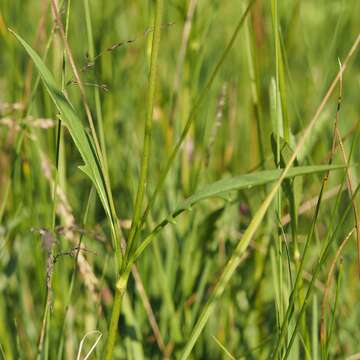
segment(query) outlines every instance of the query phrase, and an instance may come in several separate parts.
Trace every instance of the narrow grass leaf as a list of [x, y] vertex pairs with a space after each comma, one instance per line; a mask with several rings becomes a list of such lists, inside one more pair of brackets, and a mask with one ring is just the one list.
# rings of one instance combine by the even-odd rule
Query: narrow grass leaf
[[[172, 214], [157, 225], [139, 246], [135, 252], [134, 259], [140, 256], [143, 251], [150, 243], [158, 232], [169, 223], [173, 222], [173, 219], [178, 216], [183, 212], [191, 209], [192, 206], [199, 202], [207, 199], [221, 196], [229, 192], [237, 190], [250, 189], [254, 187], [270, 183], [276, 181], [282, 173], [284, 169], [276, 169], [272, 170], [266, 170], [242, 175], [218, 181], [203, 187], [202, 189], [185, 200], [182, 204], [178, 206]], [[287, 179], [321, 172], [344, 169], [345, 165], [316, 165], [312, 166], [302, 166], [289, 169], [285, 177]]]
[[57, 85], [55, 80], [52, 74], [39, 56], [24, 39], [14, 32], [10, 30], [21, 44], [33, 61], [36, 67], [39, 72], [47, 90], [56, 107], [60, 113], [60, 117], [68, 129], [73, 140], [84, 162], [84, 165], [79, 167], [92, 181], [97, 191], [105, 211], [113, 226], [114, 226], [112, 219], [110, 207], [104, 179], [96, 152], [91, 140], [87, 134], [74, 108], [64, 95]]
[[234, 360], [236, 359], [226, 348], [215, 336], [212, 336], [212, 337], [216, 343], [222, 351], [226, 356], [228, 358]]

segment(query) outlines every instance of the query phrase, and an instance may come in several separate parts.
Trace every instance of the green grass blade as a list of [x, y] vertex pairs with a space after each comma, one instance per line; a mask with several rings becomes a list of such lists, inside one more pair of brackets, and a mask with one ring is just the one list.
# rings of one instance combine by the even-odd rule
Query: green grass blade
[[[305, 130], [295, 149], [293, 154], [277, 181], [270, 192], [257, 211], [243, 235], [231, 257], [227, 263], [203, 311], [183, 352], [181, 359], [187, 359], [211, 314], [215, 305], [215, 301], [221, 296], [227, 284], [234, 273], [240, 261], [240, 256], [243, 255], [255, 233], [262, 221], [266, 212], [278, 191], [283, 181], [289, 172], [300, 150], [304, 145], [314, 126], [330, 97], [345, 68], [344, 66], [339, 72], [331, 84], [321, 103], [317, 109], [314, 116]], [[357, 49], [360, 39], [359, 35], [348, 53], [344, 62], [344, 65], [348, 63], [351, 57]]]
[[[144, 240], [135, 252], [134, 259], [138, 258], [145, 249], [150, 243], [158, 232], [176, 217], [186, 210], [191, 210], [192, 206], [199, 202], [207, 199], [221, 196], [231, 191], [247, 189], [267, 184], [276, 181], [282, 173], [283, 169], [275, 169], [256, 172], [221, 180], [203, 187], [202, 189], [188, 198], [173, 211], [171, 215], [156, 226], [152, 231]], [[343, 169], [345, 165], [316, 165], [314, 166], [306, 166], [291, 168], [284, 177], [287, 178], [293, 178], [297, 176], [302, 176], [322, 172]]]
[[219, 72], [219, 71], [229, 54], [242, 27], [255, 1], [254, 0], [250, 0], [246, 9], [240, 19], [230, 40], [222, 54], [204, 88], [200, 93], [193, 106], [179, 139], [173, 149], [160, 176], [154, 191], [144, 212], [140, 221], [139, 228], [143, 225], [158, 195], [164, 184], [165, 180], [180, 149], [190, 129], [192, 124], [195, 120], [198, 111], [213, 84], [214, 80]]
[[156, 5], [154, 27], [154, 31], [152, 43], [148, 92], [147, 113], [145, 123], [143, 149], [139, 179], [134, 209], [133, 219], [127, 246], [125, 258], [131, 254], [135, 245], [137, 231], [141, 222], [141, 218], [142, 206], [147, 187], [148, 172], [151, 148], [152, 128], [155, 97], [155, 92], [157, 84], [158, 62], [158, 58], [160, 45], [161, 31], [161, 25], [163, 10], [163, 0], [157, 0]]
[[287, 109], [286, 97], [285, 76], [284, 68], [283, 55], [281, 50], [280, 37], [280, 25], [278, 15], [278, 4], [277, 0], [272, 0], [271, 5], [271, 10], [273, 23], [273, 27], [275, 42], [275, 49], [276, 71], [276, 86], [277, 106], [279, 114], [280, 121], [281, 121], [284, 133], [283, 135], [286, 141], [289, 142], [290, 134], [290, 126], [288, 118]]
[[[94, 89], [94, 94], [95, 106], [97, 121], [99, 135], [101, 148], [101, 151], [103, 155], [103, 160], [106, 171], [108, 171], [107, 157], [105, 141], [103, 121], [102, 110], [99, 87], [95, 86]], [[90, 61], [94, 61], [95, 56], [95, 52], [93, 40], [93, 33], [91, 16], [89, 0], [84, 0], [83, 3], [84, 3], [85, 17], [87, 33], [88, 45], [88, 49], [89, 53]]]
[[[244, 255], [247, 248], [256, 231], [260, 225], [267, 210], [275, 196], [282, 182], [291, 171], [299, 168], [290, 169], [291, 163], [295, 160], [295, 156], [299, 150], [302, 142], [300, 142], [291, 160], [283, 172], [281, 169], [281, 175], [269, 194], [261, 205], [241, 238], [227, 263], [204, 308], [182, 353], [181, 359], [184, 360], [188, 358], [197, 340], [204, 328], [215, 307], [217, 301], [224, 292], [225, 288], [235, 271], [241, 261], [242, 256]], [[306, 129], [309, 131], [310, 127]]]
[[21, 44], [33, 61], [36, 67], [39, 72], [47, 90], [50, 96], [60, 113], [60, 117], [68, 129], [73, 140], [85, 164], [79, 168], [91, 179], [97, 191], [105, 211], [109, 219], [112, 219], [109, 203], [103, 176], [99, 165], [99, 161], [90, 139], [86, 133], [84, 127], [81, 122], [73, 107], [58, 87], [52, 74], [39, 56], [24, 39], [14, 32], [10, 30]]
[[236, 359], [226, 348], [215, 336], [212, 336], [212, 337], [214, 340], [226, 357], [227, 358], [234, 360]]
[[313, 299], [312, 318], [312, 359], [316, 360], [319, 358], [318, 353], [319, 353], [318, 348], [319, 340], [318, 336], [319, 332], [318, 323], [318, 302], [316, 294]]

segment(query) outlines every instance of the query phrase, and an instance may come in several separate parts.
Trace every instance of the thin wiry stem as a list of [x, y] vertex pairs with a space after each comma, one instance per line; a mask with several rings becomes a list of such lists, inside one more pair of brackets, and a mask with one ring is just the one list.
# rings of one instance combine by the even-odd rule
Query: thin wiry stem
[[[302, 147], [316, 122], [328, 101], [347, 66], [352, 56], [358, 48], [360, 41], [360, 33], [356, 39], [348, 53], [345, 60], [343, 65], [340, 69], [335, 78], [331, 84], [315, 114], [309, 125], [306, 129], [293, 154], [287, 166], [284, 171], [285, 173], [294, 161], [299, 151]], [[286, 313], [274, 351], [272, 355], [272, 359], [277, 358], [278, 355], [285, 337], [285, 331], [287, 326], [291, 311], [294, 301], [294, 292], [292, 292], [289, 302], [288, 309]], [[317, 204], [320, 205], [322, 195], [324, 187], [327, 177], [325, 177], [322, 186], [319, 198]], [[298, 285], [298, 280], [299, 276], [297, 276], [295, 283], [295, 289]], [[333, 153], [335, 146], [335, 142], [333, 142], [332, 151]], [[305, 245], [303, 259], [304, 259], [306, 250], [307, 250]], [[300, 274], [302, 269], [299, 267], [298, 275]]]
[[[263, 202], [244, 233], [241, 239], [238, 243], [231, 257], [227, 263], [219, 279], [194, 328], [187, 344], [181, 357], [184, 360], [188, 358], [210, 315], [214, 308], [215, 301], [221, 296], [228, 282], [234, 273], [240, 262], [240, 258], [244, 255], [254, 235], [266, 213], [284, 179], [310, 134], [314, 126], [335, 88], [352, 55], [354, 54], [360, 42], [360, 33], [348, 53], [343, 66], [333, 81], [320, 104], [312, 119], [303, 134], [281, 175], [267, 197]], [[272, 358], [276, 358], [278, 354], [285, 336], [285, 331], [294, 301], [294, 293], [293, 291], [289, 301], [289, 306], [285, 316], [279, 337]], [[295, 289], [299, 282], [299, 275], [303, 266], [303, 261], [300, 266], [297, 278], [295, 281]], [[320, 196], [316, 212], [318, 214], [321, 201]], [[315, 217], [310, 234], [314, 231]], [[307, 240], [307, 247], [309, 242]]]
[[60, 31], [61, 38], [62, 38], [69, 62], [75, 77], [80, 90], [81, 97], [84, 105], [84, 107], [94, 141], [97, 153], [100, 158], [101, 156], [101, 150], [96, 132], [93, 121], [92, 115], [86, 100], [86, 96], [84, 87], [76, 67], [75, 62], [73, 58], [72, 53], [67, 40], [65, 30], [60, 17], [58, 7], [55, 0], [51, 0], [52, 8], [56, 23]]
[[152, 45], [150, 70], [148, 91], [147, 114], [145, 123], [143, 151], [141, 164], [140, 177], [137, 192], [134, 211], [133, 219], [126, 251], [125, 259], [127, 259], [133, 249], [140, 220], [142, 210], [142, 206], [147, 186], [147, 182], [151, 145], [153, 115], [153, 111], [155, 99], [155, 94], [157, 82], [158, 54], [159, 52], [161, 32], [161, 24], [163, 8], [163, 0], [157, 0], [156, 4], [155, 21]]
[[[108, 171], [107, 157], [106, 154], [105, 139], [103, 127], [103, 119], [100, 99], [99, 86], [94, 86], [95, 110], [96, 108], [97, 123], [99, 134], [100, 140], [100, 144], [103, 157], [104, 165], [107, 173]], [[89, 0], [84, 0], [85, 15], [87, 32], [88, 38], [88, 46], [90, 61], [92, 61], [95, 57], [95, 53], [93, 41], [92, 25], [91, 20]]]
[[[335, 130], [341, 152], [344, 162], [347, 166], [346, 174], [347, 176], [347, 186], [350, 198], [352, 198], [354, 192], [353, 189], [353, 184], [349, 167], [348, 160], [343, 144], [342, 139], [339, 128], [340, 114], [342, 99], [343, 88], [342, 83], [342, 77], [340, 78], [338, 104], [336, 115], [336, 126]], [[357, 244], [358, 256], [358, 271], [360, 276], [360, 225], [358, 211], [356, 201], [352, 201], [355, 224]], [[339, 59], [339, 63], [340, 69], [342, 66], [340, 60]], [[351, 153], [348, 159], [350, 160]]]
[[[355, 226], [349, 233], [343, 241], [337, 251], [334, 259], [332, 263], [328, 274], [324, 296], [322, 304], [321, 314], [320, 329], [320, 340], [322, 345], [325, 346], [326, 342], [325, 311], [328, 298], [329, 291], [331, 287], [332, 275], [335, 268], [335, 265], [343, 249], [347, 243], [352, 234], [356, 229], [356, 233], [358, 249], [359, 251], [359, 226], [358, 213], [357, 209], [356, 202], [353, 197], [354, 193], [348, 161], [341, 137], [340, 130], [339, 131], [340, 111], [342, 102], [343, 84], [342, 77], [340, 77], [338, 103], [337, 107], [335, 124], [334, 133], [334, 142], [336, 137], [337, 138], [341, 152], [344, 162], [347, 166], [346, 171], [347, 182], [346, 182], [349, 195], [352, 200], [352, 203], [355, 221]], [[360, 261], [359, 252], [358, 250], [358, 261]], [[340, 70], [341, 68], [341, 62], [339, 61]], [[360, 262], [358, 262], [358, 266], [360, 266]], [[349, 157], [350, 160], [351, 153]]]
[[320, 331], [320, 338], [321, 344], [325, 345], [326, 341], [326, 337], [325, 316], [326, 304], [327, 304], [329, 292], [330, 290], [333, 277], [333, 273], [335, 269], [335, 266], [340, 256], [348, 241], [351, 237], [355, 230], [355, 228], [353, 228], [344, 239], [339, 247], [331, 264], [330, 267], [327, 278], [321, 310]]
[[[43, 350], [43, 343], [45, 338], [47, 326], [49, 319], [50, 310], [51, 304], [51, 293], [53, 274], [53, 269], [49, 270], [48, 269], [47, 280], [46, 299], [39, 339], [38, 342], [38, 350], [37, 355], [38, 359], [41, 355]], [[62, 128], [61, 124], [61, 120], [59, 118], [57, 126], [57, 133], [56, 142], [55, 159], [56, 171], [53, 192], [52, 225], [51, 223], [52, 231], [54, 231], [56, 219], [57, 193], [57, 189], [59, 178], [59, 164], [61, 141], [61, 132]], [[54, 265], [54, 244], [52, 244], [51, 248], [48, 254], [48, 263], [52, 269]], [[71, 2], [69, 0], [67, 8], [68, 8], [66, 22], [65, 37], [67, 37], [69, 20], [69, 11]], [[62, 78], [65, 79], [65, 51], [63, 54], [63, 67]], [[43, 22], [43, 18], [41, 18], [39, 23]], [[47, 358], [48, 354], [46, 353], [45, 357]], [[40, 30], [40, 24], [39, 26], [39, 32]], [[64, 80], [62, 83], [64, 84]]]
[[[315, 207], [317, 203], [318, 199], [318, 196], [316, 196], [312, 198], [308, 200], [307, 200], [299, 206], [298, 211], [298, 216], [299, 216], [309, 211]], [[340, 192], [338, 191], [344, 191], [344, 189], [340, 186], [342, 185], [338, 185], [323, 194], [323, 199], [322, 201], [328, 200], [335, 196]], [[281, 218], [281, 225], [284, 226], [290, 223], [291, 219], [291, 215], [292, 214], [288, 213]]]
[[150, 302], [141, 279], [139, 271], [135, 265], [132, 268], [132, 274], [135, 280], [137, 290], [142, 300], [143, 304], [145, 310], [156, 341], [160, 350], [164, 353], [166, 349], [165, 346], [164, 341], [162, 336], [158, 325]]
[[[320, 271], [320, 270], [324, 263], [328, 254], [330, 247], [336, 237], [335, 236], [340, 226], [343, 225], [347, 217], [348, 213], [352, 207], [352, 204], [349, 204], [345, 210], [341, 219], [329, 240], [326, 243], [325, 249], [323, 250], [320, 258], [314, 271], [304, 299], [303, 304], [299, 313], [298, 321], [297, 320], [285, 354], [284, 359], [288, 357], [296, 335], [298, 328], [299, 324], [299, 320], [303, 315], [306, 308], [307, 303], [312, 292], [315, 281]], [[352, 197], [351, 202], [357, 196], [360, 186], [357, 186]]]
[[[354, 191], [351, 175], [349, 166], [348, 162], [342, 141], [341, 140], [341, 135], [338, 129], [337, 130], [337, 135], [344, 161], [345, 162], [347, 166], [346, 170], [347, 178], [347, 186], [350, 198], [352, 198]], [[356, 236], [357, 241], [358, 259], [358, 271], [360, 275], [360, 222], [357, 205], [356, 201], [352, 201], [355, 224]]]
[[65, 32], [59, 13], [57, 5], [55, 0], [51, 0], [52, 8], [56, 22], [60, 31], [60, 33], [71, 68], [76, 80], [77, 84], [79, 87], [82, 100], [85, 111], [90, 127], [92, 136], [95, 146], [95, 148], [99, 162], [100, 170], [104, 180], [106, 191], [107, 200], [109, 204], [111, 215], [109, 219], [111, 226], [111, 230], [115, 252], [117, 272], [118, 272], [119, 266], [122, 260], [119, 242], [120, 237], [121, 239], [121, 233], [112, 195], [109, 176], [107, 171], [106, 162], [100, 146], [94, 125], [91, 112], [87, 102], [84, 87], [78, 72], [68, 41], [67, 41]]
[[[77, 245], [77, 250], [74, 259], [74, 263], [73, 270], [71, 274], [70, 284], [69, 291], [66, 302], [65, 309], [62, 322], [60, 339], [59, 343], [57, 357], [58, 355], [58, 360], [61, 360], [63, 355], [63, 349], [64, 345], [65, 333], [66, 322], [71, 302], [74, 288], [75, 280], [77, 274], [78, 264], [81, 247], [83, 236], [83, 234], [80, 234], [79, 239]], [[87, 221], [89, 209], [95, 190], [92, 186], [87, 201], [87, 205], [85, 209], [83, 220], [83, 225], [85, 226]]]
[[[139, 293], [151, 327], [157, 342], [161, 351], [165, 350], [164, 343], [149, 300], [147, 295], [139, 272], [135, 265], [132, 268], [132, 274], [135, 280], [136, 286]], [[103, 121], [101, 104], [100, 100], [99, 87], [95, 85], [94, 90], [95, 105], [96, 111], [101, 150], [104, 156], [104, 165], [107, 171], [108, 167], [107, 163], [105, 143], [105, 138], [103, 128]], [[93, 63], [98, 56], [95, 56], [95, 51], [93, 41], [92, 26], [89, 0], [84, 0], [85, 17], [86, 21], [88, 38], [89, 62]], [[121, 246], [123, 253], [126, 248], [125, 238], [121, 237]], [[153, 32], [153, 30], [149, 30], [149, 32]], [[161, 26], [163, 29], [164, 25]]]

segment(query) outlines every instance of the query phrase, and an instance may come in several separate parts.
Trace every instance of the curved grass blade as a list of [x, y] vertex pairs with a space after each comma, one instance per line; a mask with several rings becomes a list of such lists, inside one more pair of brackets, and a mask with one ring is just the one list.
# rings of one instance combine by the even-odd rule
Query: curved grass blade
[[74, 108], [64, 95], [57, 85], [55, 80], [52, 74], [39, 56], [24, 39], [10, 29], [9, 30], [14, 35], [24, 48], [33, 61], [53, 102], [60, 113], [60, 117], [65, 125], [68, 129], [73, 140], [84, 162], [84, 165], [79, 167], [92, 181], [97, 191], [107, 216], [110, 219], [113, 230], [115, 226], [113, 220], [107, 192], [98, 156], [90, 138], [87, 134]]
[[[150, 243], [156, 234], [176, 217], [186, 210], [190, 210], [193, 205], [203, 200], [211, 198], [218, 197], [231, 191], [247, 189], [276, 181], [281, 175], [284, 169], [276, 169], [272, 170], [266, 170], [242, 175], [217, 181], [204, 187], [199, 191], [188, 198], [172, 212], [172, 214], [157, 225], [138, 247], [134, 255], [134, 260], [136, 260]], [[290, 168], [285, 177], [287, 179], [321, 172], [344, 169], [345, 165], [316, 165], [312, 166], [305, 166]]]

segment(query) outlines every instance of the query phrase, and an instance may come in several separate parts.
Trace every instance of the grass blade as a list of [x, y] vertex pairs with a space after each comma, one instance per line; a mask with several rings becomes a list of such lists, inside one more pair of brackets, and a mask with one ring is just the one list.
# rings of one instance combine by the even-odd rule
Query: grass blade
[[53, 76], [39, 56], [24, 39], [13, 31], [10, 30], [21, 44], [33, 61], [36, 67], [39, 72], [47, 90], [50, 96], [60, 113], [60, 117], [68, 129], [73, 140], [85, 164], [79, 168], [91, 179], [97, 191], [107, 216], [111, 221], [113, 226], [112, 216], [105, 184], [104, 179], [96, 152], [89, 137], [86, 132], [75, 110], [71, 104], [66, 98], [57, 85]]
[[[170, 216], [157, 225], [145, 239], [137, 249], [133, 259], [137, 259], [153, 239], [158, 232], [176, 217], [186, 210], [190, 210], [192, 206], [201, 201], [211, 198], [220, 196], [232, 191], [238, 190], [249, 189], [253, 187], [267, 184], [276, 181], [282, 173], [283, 169], [277, 169], [273, 170], [267, 170], [246, 174], [231, 178], [217, 181], [204, 187], [198, 192], [188, 198], [172, 212]], [[317, 165], [313, 166], [306, 166], [291, 168], [284, 177], [287, 178], [293, 178], [297, 176], [302, 176], [326, 171], [337, 170], [345, 168], [345, 165]]]
[[78, 352], [77, 356], [77, 360], [80, 360], [81, 358], [81, 354], [84, 343], [87, 337], [96, 333], [97, 337], [94, 343], [83, 359], [86, 360], [87, 360], [93, 351], [100, 340], [102, 336], [102, 333], [97, 330], [93, 330], [93, 331], [88, 332], [82, 339], [80, 343]]
[[190, 354], [192, 349], [201, 333], [213, 310], [215, 305], [215, 301], [221, 296], [226, 286], [237, 267], [240, 261], [240, 256], [243, 255], [262, 220], [267, 210], [270, 205], [283, 181], [288, 173], [300, 150], [309, 136], [312, 129], [335, 88], [345, 69], [348, 62], [357, 49], [360, 42], [360, 35], [358, 35], [345, 60], [344, 65], [340, 70], [330, 86], [315, 114], [310, 122], [286, 166], [281, 175], [269, 194], [263, 202], [250, 223], [239, 242], [233, 254], [227, 263], [199, 319], [182, 354], [181, 359], [187, 359]]

